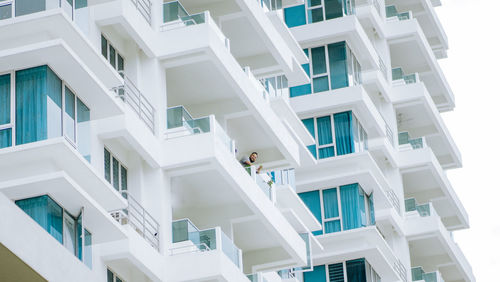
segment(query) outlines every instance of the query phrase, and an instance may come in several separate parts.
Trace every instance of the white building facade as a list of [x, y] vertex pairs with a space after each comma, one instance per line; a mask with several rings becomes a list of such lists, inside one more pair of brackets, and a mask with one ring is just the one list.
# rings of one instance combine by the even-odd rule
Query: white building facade
[[[0, 281], [105, 281], [109, 282], [188, 281], [316, 282], [339, 281], [476, 281], [470, 266], [451, 233], [469, 227], [468, 216], [446, 176], [446, 170], [461, 167], [461, 156], [439, 113], [454, 109], [454, 96], [436, 60], [447, 57], [448, 41], [433, 7], [441, 5], [440, 0], [287, 0], [0, 0], [0, 227]], [[241, 162], [257, 151], [258, 159], [251, 167]]]

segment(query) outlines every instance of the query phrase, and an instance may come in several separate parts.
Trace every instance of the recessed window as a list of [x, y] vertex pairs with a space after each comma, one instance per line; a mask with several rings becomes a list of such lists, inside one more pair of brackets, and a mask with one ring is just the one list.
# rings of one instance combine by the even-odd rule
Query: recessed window
[[285, 22], [289, 28], [302, 25], [314, 23], [341, 17], [354, 14], [354, 0], [306, 0], [304, 4], [286, 8], [284, 10]]
[[104, 56], [114, 69], [118, 71], [123, 78], [123, 73], [124, 69], [125, 61], [123, 57], [110, 42], [104, 35], [101, 35], [101, 54]]
[[362, 258], [326, 265], [315, 265], [313, 271], [303, 273], [303, 282], [325, 282], [329, 281], [340, 282], [350, 282], [354, 281], [373, 282], [380, 282], [381, 280], [380, 276], [375, 271], [365, 258]]
[[104, 148], [104, 166], [105, 178], [117, 191], [121, 193], [124, 198], [127, 198], [128, 182], [128, 173], [127, 169], [116, 157], [112, 155], [108, 149]]
[[108, 268], [107, 269], [107, 282], [124, 282], [126, 281], [121, 278], [114, 272]]

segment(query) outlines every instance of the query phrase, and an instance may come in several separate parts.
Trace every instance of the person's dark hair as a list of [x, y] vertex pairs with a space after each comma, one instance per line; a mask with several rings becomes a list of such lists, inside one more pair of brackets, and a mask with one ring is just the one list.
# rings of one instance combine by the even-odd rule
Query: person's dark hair
[[256, 152], [252, 152], [250, 155], [256, 154], [258, 157], [258, 153]]

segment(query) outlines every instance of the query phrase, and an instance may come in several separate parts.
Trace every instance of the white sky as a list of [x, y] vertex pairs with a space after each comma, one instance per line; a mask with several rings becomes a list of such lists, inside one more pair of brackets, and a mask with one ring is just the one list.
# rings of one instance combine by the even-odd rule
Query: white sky
[[498, 69], [500, 65], [500, 13], [500, 0], [442, 0], [443, 6], [436, 9], [449, 39], [449, 47], [448, 58], [439, 61], [455, 95], [456, 107], [453, 112], [443, 114], [444, 119], [463, 156], [463, 168], [447, 171], [450, 181], [469, 214], [471, 229], [454, 233], [456, 242], [460, 245], [472, 266], [478, 282], [500, 281], [500, 208], [500, 188], [496, 176], [500, 176], [500, 147], [497, 143], [499, 139], [500, 92], [496, 84], [500, 79], [500, 73]]

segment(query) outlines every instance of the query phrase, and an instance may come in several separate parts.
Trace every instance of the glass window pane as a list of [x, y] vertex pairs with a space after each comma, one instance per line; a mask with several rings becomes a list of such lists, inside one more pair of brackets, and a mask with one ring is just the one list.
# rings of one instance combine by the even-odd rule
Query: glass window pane
[[[320, 197], [319, 192], [320, 191], [312, 191], [308, 192], [300, 193], [298, 195], [316, 218], [319, 222], [322, 222]], [[321, 235], [322, 231], [320, 230], [318, 231], [314, 231], [313, 234], [316, 235]]]
[[112, 168], [113, 182], [112, 184], [114, 188], [118, 191], [120, 190], [119, 183], [119, 162], [113, 156], [112, 161]]
[[[127, 177], [127, 169], [125, 167], [121, 166], [121, 190], [124, 191], [128, 190]], [[126, 193], [122, 193], [122, 195], [125, 197], [123, 198], [127, 198], [127, 194]]]
[[111, 183], [111, 156], [110, 152], [105, 149], [104, 150], [104, 164], [105, 178], [107, 181]]
[[12, 130], [11, 128], [7, 128], [9, 129], [0, 130], [0, 149], [12, 146]]
[[73, 17], [73, 0], [61, 0], [61, 6], [63, 10], [71, 20]]
[[325, 2], [325, 15], [327, 20], [330, 19], [338, 18], [343, 16], [343, 12], [342, 1], [344, 0], [324, 0]]
[[321, 8], [315, 8], [317, 9], [308, 10], [308, 23], [313, 23], [323, 21], [323, 9]]
[[64, 211], [63, 224], [63, 244], [72, 254], [76, 254], [77, 243], [76, 240], [76, 224], [74, 219], [70, 215], [65, 212]]
[[52, 138], [62, 136], [62, 82], [52, 70], [47, 66], [47, 92], [48, 96], [47, 103], [47, 138]]
[[116, 52], [113, 46], [109, 45], [109, 61], [112, 66], [116, 69]]
[[317, 93], [327, 91], [329, 90], [329, 85], [328, 76], [324, 76], [322, 77], [314, 78], [313, 81], [313, 85], [314, 93]]
[[343, 230], [348, 230], [362, 227], [362, 222], [360, 209], [359, 192], [359, 184], [351, 184], [349, 185], [340, 186], [341, 208], [342, 212], [343, 226]]
[[44, 11], [46, 8], [46, 0], [16, 0], [15, 5], [15, 12], [16, 16], [19, 16], [33, 13], [41, 11]]
[[314, 266], [314, 267], [313, 271], [308, 271], [303, 273], [304, 281], [305, 282], [326, 282], [326, 274], [325, 265], [317, 265], [319, 266]]
[[107, 59], [108, 57], [108, 50], [107, 48], [108, 44], [107, 40], [102, 34], [101, 36], [101, 52], [103, 56]]
[[349, 85], [348, 74], [346, 55], [346, 42], [339, 42], [341, 43], [329, 44], [328, 47], [328, 53], [329, 59], [330, 73], [331, 89], [336, 89], [350, 86]]
[[84, 239], [84, 264], [88, 266], [90, 268], [92, 268], [92, 236], [90, 232], [86, 229], [84, 229], [84, 234], [85, 232]]
[[317, 159], [318, 158], [317, 155], [316, 149], [316, 145], [311, 145], [307, 146], [308, 149], [314, 157], [315, 158]]
[[341, 231], [341, 227], [340, 220], [335, 220], [331, 221], [325, 222], [325, 234], [339, 232]]
[[296, 97], [310, 94], [312, 93], [311, 88], [311, 84], [306, 84], [304, 85], [292, 87], [290, 89], [290, 97]]
[[108, 268], [107, 271], [107, 282], [114, 282], [114, 276], [113, 272], [111, 272]]
[[355, 260], [347, 261], [346, 263], [347, 281], [352, 282], [363, 282], [367, 281], [366, 276], [365, 259], [357, 259]]
[[75, 9], [77, 9], [84, 8], [88, 6], [87, 0], [76, 0], [75, 3]]
[[335, 155], [334, 152], [334, 146], [329, 146], [331, 147], [320, 148], [319, 151], [319, 159], [322, 159], [332, 157]]
[[[10, 74], [6, 74], [8, 75], [4, 75], [0, 76], [0, 125], [7, 124], [11, 123], [11, 86], [10, 81], [11, 79]], [[0, 12], [1, 14], [1, 9]]]
[[332, 128], [331, 120], [331, 116], [326, 116], [318, 118], [317, 119], [318, 141], [319, 146], [324, 145], [331, 144], [333, 143]]
[[90, 163], [91, 159], [90, 153], [91, 151], [90, 136], [90, 111], [88, 107], [79, 99], [77, 99], [77, 146], [78, 150], [83, 157]]
[[119, 71], [123, 71], [124, 69], [124, 61], [123, 57], [121, 57], [118, 53], [117, 58], [118, 56], [118, 60], [117, 64], [118, 62], [117, 69]]
[[321, 46], [322, 47], [312, 48], [311, 51], [311, 57], [312, 61], [313, 75], [322, 74], [327, 72], [326, 61], [325, 47]]
[[12, 4], [10, 4], [6, 5], [0, 6], [0, 20], [5, 19], [11, 18], [12, 16]]
[[331, 189], [323, 190], [323, 201], [325, 215], [324, 213], [325, 220], [326, 219], [339, 217], [338, 202], [337, 192], [337, 188], [335, 188]]
[[71, 141], [76, 142], [75, 135], [75, 96], [73, 92], [66, 87], [65, 88], [65, 102], [64, 119], [64, 132], [65, 136], [71, 140]]
[[307, 0], [308, 7], [311, 7], [321, 5], [321, 0]]
[[352, 133], [353, 129], [352, 120], [352, 111], [334, 114], [335, 136], [337, 148], [337, 155], [343, 155], [347, 154], [354, 153], [354, 138]]
[[284, 9], [284, 13], [285, 21], [288, 27], [291, 28], [297, 26], [304, 25], [306, 24], [305, 9], [305, 5], [299, 5], [294, 7], [286, 8]]

